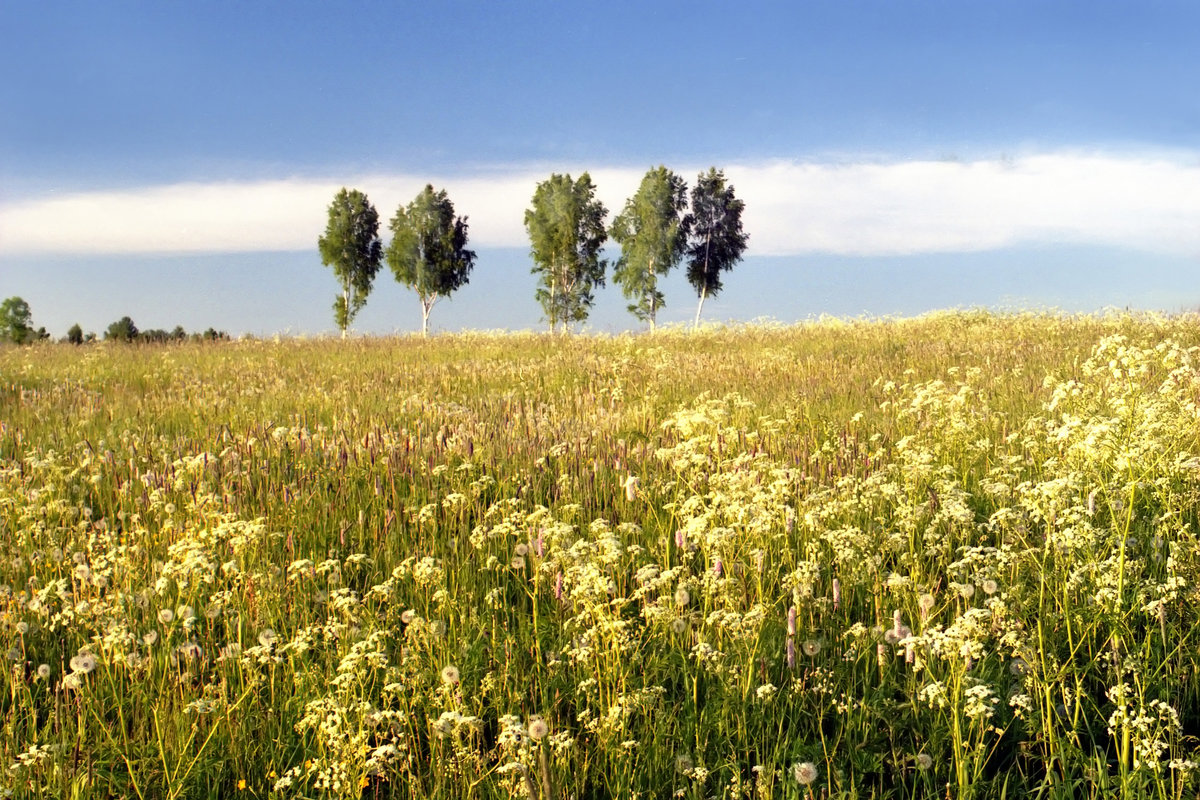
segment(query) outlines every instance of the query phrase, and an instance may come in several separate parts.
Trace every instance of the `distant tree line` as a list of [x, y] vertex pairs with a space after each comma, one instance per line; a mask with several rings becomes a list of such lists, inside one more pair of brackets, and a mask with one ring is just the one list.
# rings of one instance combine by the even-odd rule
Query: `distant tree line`
[[[653, 329], [665, 301], [658, 282], [686, 259], [688, 281], [697, 292], [696, 326], [707, 298], [716, 296], [723, 287], [723, 275], [740, 261], [749, 240], [740, 220], [744, 206], [720, 169], [712, 168], [700, 175], [689, 193], [684, 179], [662, 165], [647, 172], [638, 190], [610, 225], [606, 225], [606, 212], [587, 171], [578, 178], [557, 174], [538, 184], [524, 219], [531, 246], [532, 273], [538, 276], [536, 298], [552, 331], [587, 321], [596, 289], [605, 285], [608, 262], [601, 255], [609, 237], [622, 248], [612, 275], [629, 301], [628, 311]], [[379, 216], [363, 192], [342, 188], [329, 206], [327, 228], [317, 241], [323, 264], [332, 268], [342, 291], [334, 300], [334, 319], [344, 337], [353, 318], [364, 305], [385, 258], [398, 282], [416, 292], [422, 310], [422, 335], [426, 335], [432, 305], [467, 283], [475, 262], [475, 253], [467, 248], [467, 218], [457, 216], [446, 192], [428, 185], [409, 205], [398, 208], [390, 224], [392, 239], [386, 249], [379, 235]]]
[[[229, 340], [229, 334], [211, 327], [201, 333], [189, 333], [180, 325], [170, 331], [159, 329], [140, 330], [128, 315], [108, 325], [103, 336], [104, 340], [123, 342], [144, 342], [163, 343], [168, 342]], [[0, 303], [0, 341], [22, 344], [51, 339], [50, 334], [42, 327], [33, 329], [32, 314], [29, 304], [20, 297], [11, 297]], [[68, 330], [61, 342], [78, 345], [94, 341], [98, 338], [95, 332], [85, 333], [79, 324], [75, 323]]]

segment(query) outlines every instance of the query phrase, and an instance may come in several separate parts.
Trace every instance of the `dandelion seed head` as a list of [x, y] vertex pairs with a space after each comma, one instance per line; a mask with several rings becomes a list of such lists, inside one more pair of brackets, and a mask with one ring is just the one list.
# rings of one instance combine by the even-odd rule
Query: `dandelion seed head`
[[269, 648], [274, 646], [278, 639], [276, 632], [270, 628], [265, 628], [258, 633], [257, 640], [261, 646]]
[[915, 760], [917, 767], [921, 770], [927, 770], [931, 768], [933, 764], [933, 758], [927, 753], [921, 752], [916, 755]]
[[457, 667], [453, 665], [446, 665], [441, 671], [441, 679], [443, 683], [449, 686], [457, 684], [460, 679], [460, 673]]
[[69, 666], [74, 673], [87, 674], [93, 671], [97, 664], [96, 658], [92, 653], [84, 651], [79, 653], [70, 659]]
[[528, 733], [531, 739], [535, 741], [539, 741], [545, 737], [549, 731], [548, 724], [540, 717], [532, 717], [529, 722], [528, 729]]
[[679, 587], [674, 594], [674, 601], [677, 607], [685, 607], [691, 602], [691, 596], [687, 589], [683, 587]]
[[990, 595], [994, 595], [999, 589], [998, 583], [994, 580], [990, 579], [986, 579], [981, 582], [981, 587], [985, 594]]
[[52, 673], [49, 664], [43, 663], [38, 666], [36, 671], [37, 677], [44, 680], [48, 679]]
[[818, 640], [812, 639], [807, 639], [802, 644], [802, 649], [805, 655], [811, 657], [815, 656], [821, 651], [821, 644]]
[[175, 616], [174, 612], [170, 609], [164, 608], [158, 611], [157, 617], [160, 623], [165, 625], [169, 624], [174, 620]]
[[818, 778], [818, 771], [816, 765], [812, 762], [798, 762], [793, 765], [793, 776], [796, 782], [805, 786], [811, 785]]

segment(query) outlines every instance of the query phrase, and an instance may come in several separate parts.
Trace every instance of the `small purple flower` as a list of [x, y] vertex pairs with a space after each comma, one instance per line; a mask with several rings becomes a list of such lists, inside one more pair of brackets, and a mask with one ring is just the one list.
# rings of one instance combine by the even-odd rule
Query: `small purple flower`
[[788, 669], [794, 669], [795, 663], [795, 654], [796, 652], [794, 642], [791, 636], [788, 636], [786, 644], [786, 661]]

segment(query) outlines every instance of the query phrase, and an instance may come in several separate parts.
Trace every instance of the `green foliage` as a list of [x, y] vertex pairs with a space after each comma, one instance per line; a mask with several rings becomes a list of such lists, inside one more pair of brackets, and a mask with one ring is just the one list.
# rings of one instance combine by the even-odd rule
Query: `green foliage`
[[610, 231], [611, 238], [621, 246], [622, 252], [614, 267], [614, 281], [621, 285], [625, 297], [634, 301], [627, 309], [638, 318], [654, 327], [658, 310], [665, 304], [662, 293], [658, 289], [658, 279], [676, 267], [686, 252], [688, 239], [688, 218], [684, 216], [687, 206], [686, 185], [682, 178], [662, 165], [646, 173], [636, 194], [628, 200], [622, 213], [614, 219]]
[[525, 224], [531, 241], [532, 273], [539, 276], [539, 286], [536, 295], [552, 331], [560, 325], [566, 326], [586, 320], [594, 301], [593, 292], [595, 287], [604, 285], [607, 262], [599, 256], [607, 237], [604, 224], [606, 209], [595, 196], [595, 189], [589, 174], [585, 172], [575, 181], [568, 175], [554, 174], [547, 180], [538, 184], [530, 207], [525, 214]]
[[83, 343], [84, 339], [84, 334], [81, 327], [78, 323], [74, 323], [68, 330], [66, 339], [68, 343], [75, 345], [79, 345]]
[[328, 209], [328, 221], [325, 234], [319, 238], [318, 244], [323, 264], [332, 268], [342, 288], [342, 294], [335, 299], [333, 306], [335, 322], [344, 336], [350, 323], [364, 305], [382, 261], [382, 243], [378, 235], [378, 214], [363, 192], [343, 188], [337, 194]]
[[8, 341], [17, 344], [23, 344], [33, 341], [35, 333], [32, 327], [32, 316], [29, 304], [22, 297], [12, 296], [0, 303], [0, 340]]
[[748, 235], [744, 233], [741, 220], [744, 202], [735, 197], [733, 186], [726, 183], [724, 172], [711, 167], [707, 173], [701, 173], [691, 193], [692, 210], [688, 217], [692, 237], [688, 249], [688, 279], [699, 295], [696, 319], [697, 326], [705, 298], [717, 295], [722, 287], [721, 273], [730, 270], [740, 260], [748, 242]]
[[138, 338], [139, 332], [137, 327], [129, 316], [125, 316], [120, 319], [110, 324], [106, 330], [104, 335], [104, 339], [118, 341], [131, 342]]
[[406, 207], [398, 208], [390, 224], [393, 237], [385, 255], [397, 281], [416, 291], [422, 307], [422, 334], [427, 335], [429, 312], [440, 297], [446, 297], [467, 283], [475, 261], [475, 253], [466, 248], [468, 226], [465, 217], [455, 217], [454, 207], [445, 190], [435, 192], [430, 184]]

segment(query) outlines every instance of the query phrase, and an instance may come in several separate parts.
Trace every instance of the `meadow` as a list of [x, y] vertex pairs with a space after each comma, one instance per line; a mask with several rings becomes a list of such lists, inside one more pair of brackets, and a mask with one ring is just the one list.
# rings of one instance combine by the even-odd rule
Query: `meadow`
[[946, 313], [907, 320], [828, 321], [613, 336], [490, 334], [336, 340], [15, 347], [0, 350], [0, 629], [7, 655], [0, 698], [0, 797], [37, 798], [873, 798], [1194, 798], [1200, 788], [1200, 547], [1200, 319], [1194, 316]]

